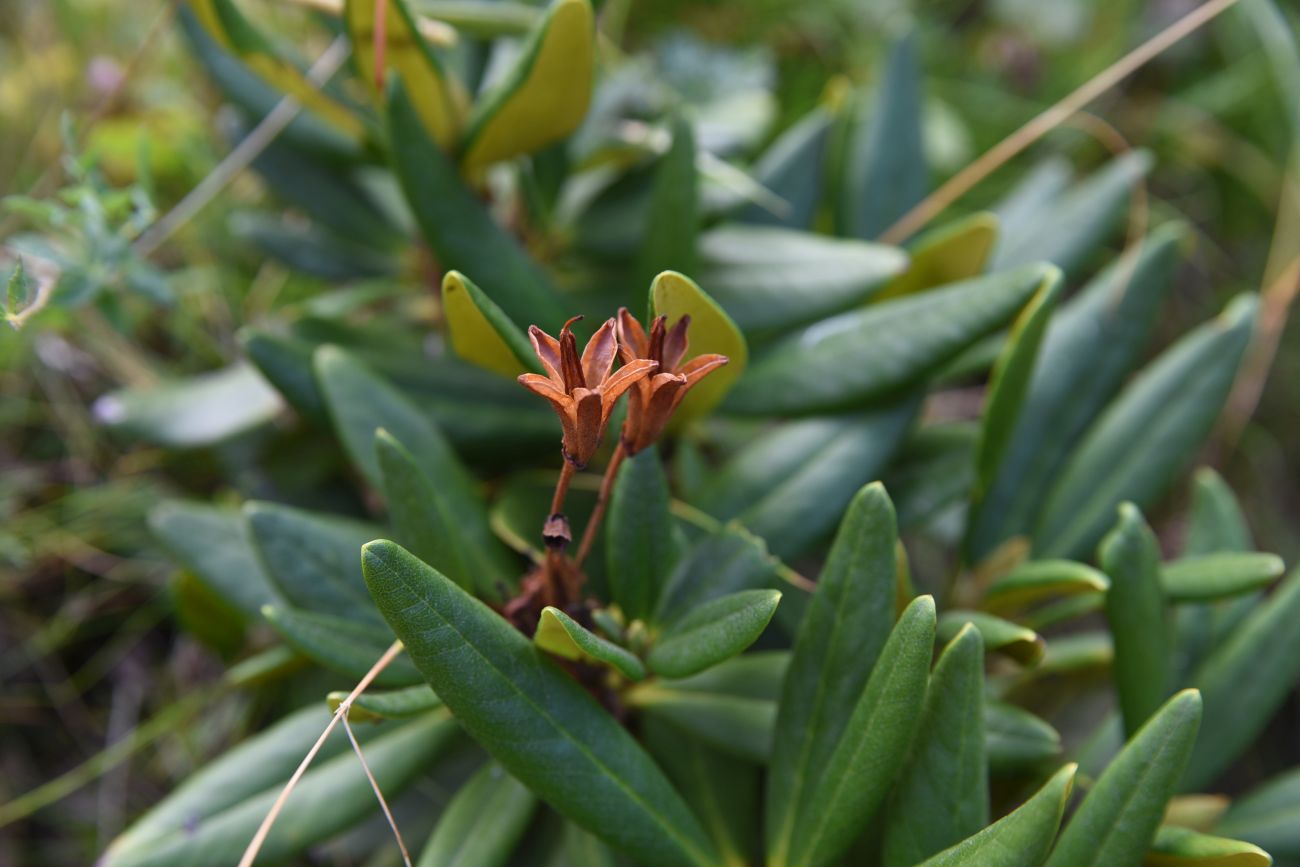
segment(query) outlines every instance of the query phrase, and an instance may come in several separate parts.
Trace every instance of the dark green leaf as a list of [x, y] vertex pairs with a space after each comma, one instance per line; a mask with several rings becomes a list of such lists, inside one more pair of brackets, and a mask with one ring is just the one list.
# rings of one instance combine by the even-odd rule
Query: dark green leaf
[[1030, 262], [1049, 261], [1071, 275], [1077, 273], [1113, 229], [1129, 203], [1132, 189], [1148, 171], [1152, 163], [1151, 155], [1144, 151], [1135, 151], [1116, 158], [1063, 194], [1056, 192], [1034, 209], [1032, 217], [1022, 222], [1014, 220], [1004, 224], [1004, 231], [991, 265], [995, 269], [1014, 267]]
[[650, 669], [663, 676], [679, 678], [688, 677], [740, 653], [759, 637], [777, 609], [782, 594], [775, 590], [758, 589], [739, 592], [715, 599], [694, 609], [679, 619], [669, 622], [658, 638], [647, 659]]
[[[243, 744], [200, 772], [115, 841], [100, 862], [105, 867], [227, 867], [238, 860], [295, 768], [329, 720], [318, 705], [290, 718], [265, 734]], [[299, 781], [262, 847], [260, 858], [270, 863], [290, 861], [294, 855], [352, 825], [378, 809], [369, 781], [342, 731], [335, 731], [312, 767]], [[446, 713], [435, 713], [396, 727], [382, 727], [370, 738], [366, 727], [358, 728], [368, 764], [381, 790], [391, 798], [421, 774], [457, 733], [458, 727]]]
[[762, 540], [737, 527], [726, 527], [718, 532], [705, 537], [686, 553], [670, 576], [654, 620], [659, 624], [669, 623], [685, 617], [708, 602], [735, 592], [761, 588], [783, 589], [784, 582], [780, 575], [776, 561], [769, 555]]
[[1295, 860], [1300, 858], [1300, 768], [1296, 768], [1273, 778], [1235, 802], [1214, 829], [1214, 832], [1249, 841], [1266, 849], [1276, 857]]
[[1116, 867], [1127, 864], [1138, 865], [1146, 854], [1190, 756], [1201, 714], [1201, 697], [1195, 690], [1185, 690], [1172, 697], [1134, 736], [1096, 782], [1061, 835], [1045, 867]]
[[986, 750], [990, 772], [994, 774], [1012, 774], [1039, 766], [1056, 758], [1062, 752], [1061, 737], [1051, 725], [1034, 715], [1014, 705], [997, 701], [986, 701], [985, 708]]
[[[1046, 277], [1038, 290], [1013, 323], [1003, 348], [994, 365], [985, 399], [980, 436], [976, 450], [975, 486], [973, 493], [975, 515], [971, 520], [973, 527], [983, 506], [985, 494], [997, 480], [1000, 467], [1010, 448], [1022, 408], [1028, 394], [1040, 347], [1062, 290], [1060, 271], [1053, 271]], [[972, 550], [968, 542], [968, 557], [974, 562], [981, 560], [989, 552]]]
[[883, 479], [887, 489], [893, 492], [900, 531], [922, 526], [934, 520], [948, 508], [966, 499], [973, 485], [974, 451], [978, 431], [972, 423], [959, 422], [947, 424], [931, 424], [916, 430], [905, 442], [885, 472]]
[[672, 517], [669, 512], [670, 492], [657, 449], [652, 446], [627, 459], [619, 471], [611, 497], [606, 528], [607, 573], [611, 601], [618, 605], [629, 620], [647, 620], [655, 609], [666, 580], [679, 555], [674, 537]]
[[[910, 604], [890, 634], [849, 717], [837, 738], [819, 775], [800, 788], [803, 794], [796, 799], [785, 799], [769, 784], [767, 862], [775, 867], [829, 864], [842, 855], [879, 807], [907, 753], [926, 692], [934, 640], [935, 616], [933, 599], [923, 595]], [[837, 672], [823, 671], [820, 678], [836, 677]], [[816, 737], [819, 733], [811, 730], [806, 736]]]
[[[306, 612], [282, 606], [266, 605], [261, 612], [290, 646], [322, 666], [345, 675], [354, 681], [363, 678], [394, 641], [391, 632], [385, 627], [329, 615]], [[375, 684], [384, 688], [404, 687], [418, 684], [423, 678], [408, 658], [399, 655], [375, 679]]]
[[863, 694], [895, 615], [896, 533], [893, 508], [883, 486], [874, 482], [857, 493], [845, 514], [797, 637], [783, 688], [767, 791], [768, 853], [790, 852], [791, 837], [800, 807], [815, 792]]
[[1005, 613], [1017, 611], [1055, 597], [1073, 597], [1083, 594], [1094, 594], [1106, 591], [1110, 585], [1110, 579], [1103, 573], [1085, 564], [1067, 560], [1033, 560], [1019, 566], [993, 583], [986, 592], [982, 607], [994, 613]]
[[1233, 632], [1227, 641], [1210, 656], [1193, 681], [1204, 695], [1206, 711], [1202, 734], [1188, 768], [1185, 784], [1190, 791], [1208, 787], [1256, 738], [1291, 691], [1300, 672], [1300, 571], [1294, 571]]
[[[441, 702], [431, 688], [422, 683], [417, 685], [390, 691], [368, 690], [354, 699], [349, 711], [349, 719], [353, 722], [368, 722], [391, 719], [405, 719], [414, 717], [441, 707]], [[328, 693], [327, 704], [331, 713], [335, 712], [350, 693], [342, 691]]]
[[921, 74], [914, 34], [910, 33], [894, 42], [882, 76], [878, 92], [858, 109], [858, 116], [845, 156], [848, 162], [845, 168], [846, 188], [841, 195], [841, 233], [865, 239], [878, 237], [923, 197], [927, 183], [921, 120], [922, 107]]
[[360, 572], [360, 547], [383, 534], [378, 528], [356, 521], [312, 513], [288, 506], [266, 502], [247, 502], [243, 510], [259, 556], [270, 578], [291, 606], [307, 611], [382, 624], [382, 620], [374, 609]]
[[1035, 552], [1040, 556], [1078, 556], [1086, 552], [1104, 532], [1118, 503], [1128, 498], [1140, 507], [1151, 506], [1191, 457], [1213, 425], [1227, 397], [1252, 330], [1256, 306], [1255, 298], [1246, 295], [1231, 302], [1220, 317], [1188, 334], [1151, 364], [1130, 384], [1091, 427], [1057, 477], [1043, 505], [1033, 535]]
[[818, 107], [811, 111], [783, 133], [764, 151], [752, 168], [754, 179], [785, 203], [776, 213], [758, 204], [750, 204], [735, 214], [735, 219], [745, 223], [779, 226], [796, 229], [811, 229], [823, 194], [823, 165], [829, 142], [832, 115], [826, 108]]
[[514, 559], [494, 538], [485, 538], [486, 519], [480, 503], [474, 517], [482, 522], [473, 536], [466, 529], [470, 516], [458, 510], [457, 505], [423, 470], [409, 451], [387, 431], [381, 429], [374, 436], [374, 446], [381, 472], [384, 492], [395, 531], [417, 556], [453, 580], [463, 588], [489, 599], [499, 598], [501, 585], [515, 576]]
[[1162, 581], [1165, 593], [1170, 600], [1178, 602], [1213, 600], [1246, 593], [1266, 587], [1284, 572], [1284, 562], [1276, 555], [1261, 553], [1233, 553], [1229, 552], [1188, 557], [1166, 564], [1162, 570]]
[[864, 241], [830, 238], [808, 232], [773, 227], [737, 225], [718, 226], [700, 237], [698, 281], [735, 321], [739, 327], [747, 331], [785, 330], [853, 307], [882, 288], [889, 279], [901, 273], [907, 265], [907, 256], [896, 248]]
[[1050, 849], [1071, 792], [1077, 766], [1071, 764], [1063, 767], [1031, 798], [1011, 813], [969, 838], [923, 862], [922, 867], [1039, 867]]
[[543, 650], [569, 660], [583, 659], [606, 664], [616, 669], [630, 680], [637, 681], [644, 679], [646, 675], [645, 667], [637, 657], [627, 650], [591, 632], [559, 609], [548, 606], [542, 611], [533, 640], [535, 645]]
[[765, 539], [773, 552], [784, 559], [794, 558], [831, 533], [857, 490], [878, 478], [900, 446], [916, 415], [917, 403], [911, 400], [870, 413], [792, 421], [760, 436], [734, 456], [702, 487], [697, 500], [699, 507], [722, 520], [734, 519]]
[[715, 865], [719, 861], [705, 832], [657, 767], [616, 721], [578, 684], [501, 617], [422, 562], [389, 541], [367, 544], [362, 565], [372, 594], [422, 672], [462, 725], [512, 774], [567, 817], [650, 865]]
[[418, 867], [499, 867], [508, 863], [512, 851], [523, 835], [536, 806], [536, 798], [527, 788], [494, 762], [489, 762], [457, 791], [440, 818], [418, 861]]
[[1042, 343], [1029, 389], [1004, 456], [969, 529], [970, 558], [979, 561], [1007, 538], [1028, 533], [1053, 479], [1090, 423], [1112, 398], [1135, 365], [1155, 323], [1161, 301], [1168, 291], [1187, 233], [1182, 223], [1158, 229], [1144, 242], [1133, 260], [1123, 259], [1101, 273], [1055, 314]]
[[1274, 861], [1267, 852], [1249, 843], [1201, 833], [1187, 828], [1170, 825], [1164, 825], [1159, 828], [1151, 849], [1143, 863], [1152, 867], [1195, 867], [1200, 864], [1206, 867], [1270, 867]]
[[1194, 475], [1191, 510], [1182, 555], [1187, 557], [1224, 552], [1246, 552], [1253, 547], [1249, 527], [1236, 497], [1221, 476], [1210, 467], [1200, 467]]
[[1131, 737], [1163, 702], [1169, 690], [1171, 655], [1164, 595], [1160, 579], [1160, 550], [1158, 541], [1136, 506], [1126, 503], [1120, 506], [1118, 524], [1101, 543], [1098, 556], [1101, 567], [1111, 581], [1105, 597], [1106, 616], [1113, 637], [1115, 680], [1126, 733]]
[[150, 529], [168, 551], [197, 576], [213, 592], [252, 619], [259, 618], [262, 605], [282, 603], [280, 595], [264, 572], [256, 554], [246, 521], [238, 511], [179, 501], [167, 501], [151, 510], [149, 516]]
[[884, 866], [889, 867], [910, 867], [984, 829], [989, 814], [988, 767], [985, 749], [983, 643], [977, 628], [965, 625], [941, 654], [932, 676], [909, 756], [900, 772], [884, 816]]
[[1047, 266], [1028, 266], [957, 283], [948, 287], [885, 302], [825, 319], [790, 334], [753, 363], [726, 401], [726, 406], [741, 413], [811, 413], [846, 409], [881, 400], [931, 375], [965, 348], [1008, 323], [1026, 305], [1052, 270]]
[[1043, 657], [1046, 645], [1043, 639], [1031, 629], [984, 612], [974, 611], [951, 610], [945, 612], [939, 619], [936, 635], [940, 641], [953, 641], [966, 624], [971, 624], [980, 632], [984, 645], [991, 651], [996, 651], [1026, 666], [1036, 665]]
[[479, 199], [464, 185], [454, 162], [431, 142], [408, 96], [399, 84], [393, 86], [389, 103], [389, 131], [394, 168], [424, 236], [443, 268], [459, 270], [471, 276], [514, 322], [536, 324], [548, 330], [556, 329], [562, 319], [560, 304], [541, 269], [511, 236], [498, 227]]
[[695, 142], [692, 125], [680, 116], [673, 119], [671, 125], [671, 145], [660, 161], [654, 177], [649, 206], [648, 223], [639, 247], [634, 285], [647, 287], [657, 274], [668, 269], [691, 275], [695, 274], [696, 240], [700, 222], [698, 199]]
[[642, 733], [649, 750], [702, 821], [726, 864], [737, 865], [755, 863], [758, 838], [757, 820], [761, 786], [758, 767], [713, 749], [696, 738], [684, 735], [674, 727], [652, 718], [643, 722]]

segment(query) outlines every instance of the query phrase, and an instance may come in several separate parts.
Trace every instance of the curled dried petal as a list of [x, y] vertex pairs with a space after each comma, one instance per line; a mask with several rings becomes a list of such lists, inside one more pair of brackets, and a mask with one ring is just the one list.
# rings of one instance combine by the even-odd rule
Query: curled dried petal
[[617, 332], [620, 358], [625, 363], [629, 362], [636, 358], [647, 358], [649, 349], [648, 338], [639, 321], [630, 313], [626, 307], [621, 307], [618, 312], [617, 321]]
[[618, 348], [615, 321], [612, 317], [602, 324], [587, 344], [582, 355], [582, 365], [586, 386], [590, 388], [598, 388], [609, 375]]

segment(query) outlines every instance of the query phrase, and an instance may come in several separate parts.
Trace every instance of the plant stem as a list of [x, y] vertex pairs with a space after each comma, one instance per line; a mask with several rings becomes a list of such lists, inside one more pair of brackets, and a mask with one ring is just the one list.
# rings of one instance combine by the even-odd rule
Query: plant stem
[[574, 472], [574, 465], [565, 458], [553, 497], [550, 510], [550, 515], [562, 514], [564, 504]]
[[575, 564], [580, 570], [592, 548], [600, 525], [605, 514], [619, 467], [627, 455], [623, 440], [621, 438], [604, 473], [594, 509], [585, 528], [581, 542], [575, 558]]

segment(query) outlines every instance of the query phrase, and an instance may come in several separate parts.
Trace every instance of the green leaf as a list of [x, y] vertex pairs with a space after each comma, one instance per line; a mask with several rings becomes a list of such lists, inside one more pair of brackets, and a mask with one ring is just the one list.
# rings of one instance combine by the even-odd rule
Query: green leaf
[[1043, 657], [1046, 646], [1045, 640], [1031, 629], [984, 612], [951, 610], [944, 613], [939, 619], [936, 634], [939, 641], [954, 641], [966, 624], [970, 624], [978, 630], [986, 647], [991, 651], [996, 651], [1025, 666], [1035, 666]]
[[1104, 867], [1139, 863], [1151, 845], [1170, 798], [1174, 793], [1190, 755], [1201, 716], [1201, 696], [1193, 689], [1177, 693], [1137, 732], [1094, 785], [1062, 833], [1045, 867]]
[[[349, 711], [349, 719], [353, 722], [374, 722], [383, 720], [412, 718], [441, 707], [441, 702], [433, 691], [424, 683], [391, 691], [368, 690], [354, 699]], [[346, 691], [335, 691], [327, 694], [327, 705], [331, 713], [335, 712], [350, 693]]]
[[[375, 432], [381, 427], [408, 451], [428, 481], [436, 487], [448, 513], [456, 516], [457, 535], [467, 544], [483, 552], [499, 551], [499, 544], [488, 527], [487, 512], [476, 481], [463, 465], [437, 426], [404, 395], [349, 353], [332, 346], [323, 346], [314, 355], [315, 371], [339, 436], [353, 463], [376, 488], [384, 488], [384, 476], [376, 446]], [[490, 563], [502, 563], [497, 556]]]
[[841, 410], [879, 401], [931, 375], [964, 349], [1007, 323], [1027, 304], [1052, 270], [1047, 266], [1026, 266], [834, 316], [790, 334], [758, 359], [730, 396], [726, 407], [740, 413], [809, 413]]
[[788, 422], [760, 436], [734, 455], [703, 485], [696, 498], [696, 505], [721, 520], [736, 520], [766, 540], [774, 553], [789, 560], [830, 534], [857, 491], [867, 483], [879, 478], [910, 430], [919, 405], [911, 400], [871, 412]]
[[1062, 748], [1060, 736], [1052, 726], [1038, 717], [1014, 705], [998, 701], [985, 701], [986, 751], [990, 773], [995, 775], [1019, 773], [1048, 763], [1060, 755]]
[[652, 446], [625, 460], [617, 476], [610, 501], [606, 526], [607, 573], [611, 601], [621, 608], [628, 620], [647, 620], [656, 608], [662, 589], [679, 555], [672, 518], [669, 511], [670, 492], [657, 449]]
[[1085, 564], [1067, 560], [1047, 560], [1027, 561], [994, 582], [986, 592], [982, 607], [992, 613], [1005, 614], [1021, 610], [1053, 598], [1065, 598], [1104, 592], [1110, 587], [1110, 579], [1103, 573]]
[[534, 152], [563, 139], [576, 130], [586, 114], [591, 95], [594, 70], [594, 15], [589, 0], [553, 0], [516, 59], [515, 63], [492, 90], [477, 101], [469, 119], [461, 159], [462, 169], [472, 177], [493, 163]]
[[361, 546], [382, 534], [378, 528], [368, 524], [332, 516], [322, 515], [275, 503], [250, 501], [244, 505], [243, 512], [258, 554], [271, 580], [291, 606], [307, 611], [382, 624], [382, 620], [374, 609], [360, 572], [359, 553]]
[[542, 611], [533, 640], [535, 645], [543, 650], [569, 660], [586, 660], [605, 664], [614, 668], [630, 680], [637, 681], [644, 679], [646, 675], [645, 667], [637, 657], [627, 650], [593, 633], [558, 609], [548, 606]]
[[431, 685], [460, 722], [508, 771], [564, 815], [621, 849], [633, 852], [648, 865], [714, 865], [719, 861], [706, 834], [660, 771], [626, 731], [585, 690], [497, 614], [392, 542], [378, 541], [363, 548], [363, 571], [376, 602]]
[[1035, 164], [995, 207], [1003, 237], [1023, 234], [1045, 218], [1045, 211], [1068, 190], [1072, 178], [1070, 161], [1064, 157], [1054, 154]]
[[853, 307], [879, 291], [907, 267], [908, 257], [897, 248], [859, 240], [830, 238], [813, 233], [775, 227], [732, 224], [712, 229], [700, 236], [698, 281], [745, 332], [785, 330]]
[[974, 449], [978, 431], [971, 422], [957, 422], [925, 425], [911, 434], [884, 472], [883, 480], [888, 490], [892, 490], [901, 531], [924, 526], [936, 520], [949, 508], [966, 499], [973, 484]]
[[1284, 562], [1276, 555], [1250, 552], [1244, 553], [1226, 552], [1184, 558], [1164, 565], [1161, 578], [1166, 595], [1174, 602], [1207, 601], [1246, 593], [1266, 587], [1284, 572]]
[[[394, 641], [391, 633], [384, 625], [375, 625], [335, 616], [301, 611], [284, 606], [267, 605], [262, 610], [262, 614], [291, 647], [322, 666], [345, 675], [354, 681], [363, 678]], [[421, 682], [421, 675], [407, 657], [399, 656], [375, 678], [374, 683], [381, 688], [395, 688], [411, 686]]]
[[748, 349], [744, 336], [723, 309], [690, 278], [678, 272], [667, 271], [656, 276], [650, 288], [650, 311], [653, 316], [664, 315], [671, 325], [687, 314], [691, 317], [688, 333], [689, 347], [683, 362], [698, 355], [715, 353], [728, 356], [728, 364], [714, 371], [692, 388], [674, 414], [674, 423], [682, 423], [702, 416], [720, 402], [748, 365]]
[[[318, 705], [293, 716], [262, 735], [247, 741], [195, 775], [114, 842], [99, 863], [107, 867], [225, 867], [237, 861], [293, 772], [329, 719]], [[335, 731], [291, 794], [261, 849], [260, 859], [269, 863], [288, 862], [297, 854], [351, 826], [379, 809], [368, 779], [342, 731]], [[364, 727], [357, 729], [368, 764], [380, 789], [391, 799], [419, 776], [458, 733], [458, 725], [445, 713], [435, 713], [396, 727], [382, 727], [371, 733]]]
[[760, 636], [776, 610], [782, 594], [777, 590], [758, 589], [738, 592], [711, 601], [691, 611], [681, 618], [670, 622], [659, 636], [647, 659], [650, 669], [660, 675], [679, 678], [698, 673], [740, 653]]
[[214, 445], [267, 424], [280, 414], [284, 405], [280, 396], [250, 364], [238, 363], [220, 370], [144, 388], [127, 388], [108, 393], [95, 401], [93, 411], [96, 419], [118, 432], [156, 445], [177, 449], [190, 449]]
[[757, 862], [758, 821], [761, 788], [759, 767], [709, 747], [698, 738], [685, 735], [675, 727], [652, 717], [642, 721], [642, 732], [647, 748], [698, 816], [717, 847], [724, 864], [740, 866]]
[[686, 552], [669, 577], [653, 620], [660, 625], [682, 619], [705, 604], [731, 593], [760, 588], [779, 588], [783, 584], [775, 560], [769, 555], [763, 540], [738, 527], [728, 526], [702, 539]]
[[[465, 186], [453, 161], [428, 139], [411, 98], [403, 86], [397, 83], [390, 88], [389, 125], [392, 165], [422, 233], [442, 267], [472, 274], [475, 280], [513, 322], [536, 324], [552, 332], [562, 321], [562, 308], [543, 271], [514, 238], [499, 228], [476, 195]], [[582, 0], [564, 0], [565, 6], [584, 5]]]
[[[975, 458], [976, 464], [974, 498], [976, 515], [983, 504], [984, 494], [996, 481], [999, 469], [1011, 445], [1019, 416], [1028, 393], [1042, 342], [1062, 290], [1061, 273], [1054, 270], [1045, 277], [1038, 290], [1014, 321], [1003, 348], [994, 365], [984, 403], [982, 424]], [[968, 554], [974, 562], [987, 556], [987, 551], [979, 551]]]
[[934, 670], [909, 757], [901, 770], [884, 815], [884, 867], [910, 867], [982, 830], [989, 820], [988, 767], [985, 750], [983, 644], [978, 628], [964, 625], [941, 654]]
[[495, 762], [489, 762], [458, 790], [440, 817], [431, 837], [420, 855], [417, 867], [500, 867], [508, 863], [513, 850], [522, 838], [537, 804], [534, 794]]
[[272, 43], [245, 18], [231, 0], [195, 0], [186, 7], [203, 25], [208, 35], [224, 49], [240, 57], [246, 66], [266, 82], [286, 95], [295, 98], [303, 106], [349, 138], [362, 138], [366, 129], [350, 109], [331, 97], [315, 84], [293, 63], [277, 54]]
[[1171, 653], [1165, 598], [1160, 579], [1160, 550], [1158, 541], [1136, 506], [1126, 503], [1120, 506], [1118, 524], [1102, 541], [1098, 554], [1100, 565], [1112, 581], [1105, 597], [1105, 610], [1114, 645], [1114, 676], [1126, 734], [1133, 735], [1163, 702], [1170, 685]]
[[1300, 674], [1300, 571], [1293, 571], [1234, 631], [1226, 642], [1211, 654], [1193, 681], [1204, 695], [1206, 712], [1202, 732], [1186, 774], [1185, 785], [1188, 790], [1200, 790], [1208, 786], [1253, 742], [1279, 708]]
[[865, 239], [876, 238], [924, 197], [927, 183], [921, 120], [922, 101], [921, 72], [914, 33], [908, 33], [893, 43], [875, 98], [857, 109], [858, 116], [847, 147], [845, 172], [846, 186], [840, 202], [841, 234]]
[[1231, 302], [1220, 317], [1188, 334], [1140, 373], [1090, 429], [1059, 473], [1042, 507], [1033, 536], [1037, 556], [1080, 556], [1095, 543], [1111, 520], [1112, 510], [1126, 498], [1141, 507], [1152, 505], [1207, 436], [1226, 399], [1252, 330], [1256, 307], [1255, 298], [1243, 295]]
[[649, 285], [660, 272], [671, 270], [685, 274], [695, 274], [696, 256], [696, 241], [700, 223], [695, 139], [691, 122], [676, 115], [671, 122], [671, 145], [659, 162], [654, 175], [648, 210], [648, 221], [637, 253], [634, 285]]
[[477, 286], [465, 275], [453, 270], [445, 275], [442, 285], [442, 310], [446, 321], [449, 342], [453, 351], [462, 359], [490, 371], [512, 378], [522, 373], [537, 370], [538, 364], [528, 339], [520, 328]]
[[824, 107], [816, 107], [784, 132], [765, 150], [752, 167], [752, 175], [757, 182], [784, 202], [785, 206], [776, 213], [757, 203], [749, 204], [733, 216], [737, 221], [750, 224], [779, 226], [804, 230], [812, 228], [822, 196], [824, 165], [833, 119], [831, 111]]
[[465, 120], [464, 94], [458, 94], [459, 83], [449, 77], [419, 30], [416, 20], [404, 0], [384, 0], [384, 43], [381, 56], [376, 54], [377, 0], [344, 0], [342, 17], [351, 43], [353, 59], [360, 79], [366, 83], [374, 96], [380, 97], [379, 89], [388, 70], [396, 72], [413, 96], [413, 103], [429, 136], [444, 150], [454, 148]]
[[990, 212], [977, 212], [925, 233], [907, 248], [910, 261], [906, 270], [891, 280], [873, 299], [877, 301], [919, 293], [940, 286], [976, 277], [982, 273], [998, 237], [998, 217]]
[[182, 501], [165, 501], [151, 510], [148, 519], [150, 530], [163, 546], [214, 593], [253, 620], [259, 618], [262, 605], [282, 603], [281, 596], [264, 571], [258, 559], [246, 521], [238, 511]]
[[486, 518], [481, 503], [473, 516], [483, 522], [473, 537], [465, 530], [471, 516], [457, 510], [456, 504], [421, 468], [411, 453], [386, 430], [380, 429], [374, 436], [374, 447], [380, 467], [384, 492], [395, 531], [417, 556], [452, 579], [463, 588], [487, 598], [499, 598], [501, 585], [515, 577], [514, 558], [494, 539], [485, 539]]
[[1231, 489], [1219, 474], [1210, 467], [1200, 467], [1193, 476], [1192, 503], [1182, 555], [1187, 557], [1224, 552], [1246, 552], [1253, 548], [1250, 530], [1240, 505]]
[[12, 316], [20, 312], [20, 308], [25, 306], [28, 295], [28, 289], [23, 258], [19, 256], [16, 264], [11, 272], [7, 281], [5, 313], [7, 317]]
[[635, 686], [625, 694], [626, 702], [646, 715], [664, 720], [715, 748], [754, 764], [766, 764], [772, 749], [777, 703], [790, 658], [788, 653], [781, 651], [762, 651], [735, 657], [692, 677], [678, 680], [655, 679]]
[[1180, 223], [1157, 229], [1140, 247], [1134, 259], [1123, 258], [1101, 273], [1056, 313], [1040, 348], [1031, 383], [995, 478], [987, 485], [979, 512], [973, 516], [969, 536], [972, 558], [978, 560], [1012, 536], [1027, 535], [1057, 473], [1096, 416], [1109, 402], [1138, 361], [1152, 329], [1186, 241], [1187, 229]]
[[1142, 862], [1145, 867], [1194, 867], [1199, 864], [1205, 867], [1270, 867], [1274, 861], [1267, 852], [1249, 843], [1205, 834], [1186, 828], [1165, 824], [1159, 828], [1151, 849]]
[[236, 239], [257, 247], [294, 270], [328, 281], [338, 283], [377, 277], [395, 278], [399, 263], [388, 250], [364, 243], [364, 239], [341, 237], [333, 228], [318, 224], [305, 225], [287, 224], [278, 215], [260, 212], [238, 212], [230, 216], [229, 229]]
[[1066, 804], [1070, 796], [1077, 766], [1069, 763], [1057, 771], [1039, 791], [1017, 809], [973, 836], [926, 860], [920, 867], [1037, 867], [1042, 864], [1054, 840]]
[[1273, 778], [1232, 803], [1230, 808], [1213, 830], [1217, 833], [1249, 841], [1266, 849], [1276, 857], [1287, 859], [1300, 859], [1300, 768], [1296, 768]]
[[782, 692], [767, 790], [766, 812], [768, 857], [791, 852], [791, 839], [803, 804], [811, 799], [826, 776], [835, 747], [844, 737], [895, 617], [896, 533], [893, 507], [882, 485], [875, 483], [860, 489], [846, 511], [797, 637]]
[[1036, 208], [1030, 218], [1007, 225], [993, 258], [992, 268], [1002, 269], [1045, 260], [1057, 265], [1070, 276], [1075, 275], [1112, 230], [1129, 204], [1132, 189], [1150, 169], [1153, 159], [1147, 151], [1133, 151], [1114, 159], [1066, 192], [1056, 193]]
[[828, 761], [787, 815], [782, 810], [769, 808], [768, 862], [773, 865], [822, 865], [832, 863], [844, 853], [882, 803], [906, 755], [915, 732], [915, 722], [924, 702], [933, 650], [935, 623], [934, 602], [924, 595], [911, 603], [894, 626], [848, 719], [835, 741]]

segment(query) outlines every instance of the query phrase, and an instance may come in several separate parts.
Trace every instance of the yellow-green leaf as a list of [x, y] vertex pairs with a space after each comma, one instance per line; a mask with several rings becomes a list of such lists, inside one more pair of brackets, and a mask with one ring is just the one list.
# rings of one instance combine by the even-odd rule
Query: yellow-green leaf
[[1273, 862], [1272, 857], [1262, 849], [1250, 843], [1201, 833], [1191, 829], [1166, 824], [1159, 829], [1150, 851], [1143, 860], [1144, 867], [1269, 867]]
[[582, 660], [610, 665], [631, 680], [638, 681], [646, 677], [645, 667], [637, 657], [625, 649], [591, 632], [559, 609], [549, 606], [542, 611], [534, 636], [535, 645], [552, 654], [574, 661]]
[[1045, 559], [1024, 563], [996, 581], [987, 591], [981, 607], [989, 612], [1004, 615], [1010, 612], [1018, 611], [1046, 600], [1107, 591], [1111, 582], [1105, 574], [1090, 566], [1073, 561]]
[[927, 233], [908, 248], [910, 263], [907, 269], [889, 282], [884, 289], [871, 297], [872, 302], [925, 291], [934, 287], [975, 277], [982, 273], [998, 237], [998, 217], [991, 212], [978, 212]]
[[731, 360], [725, 366], [712, 372], [689, 392], [676, 413], [675, 420], [685, 420], [701, 416], [718, 403], [744, 371], [748, 360], [748, 348], [743, 335], [728, 315], [689, 277], [674, 271], [664, 271], [655, 278], [650, 289], [651, 316], [665, 315], [670, 325], [684, 315], [690, 315], [688, 359], [701, 354], [715, 353], [727, 356]]
[[362, 80], [366, 82], [375, 98], [382, 99], [385, 74], [390, 68], [399, 75], [427, 132], [440, 147], [450, 149], [455, 146], [467, 112], [467, 98], [456, 81], [447, 76], [417, 28], [415, 20], [403, 0], [385, 0], [383, 68], [379, 69], [376, 54], [376, 0], [345, 0], [344, 21], [351, 41], [354, 60]]
[[462, 168], [471, 176], [493, 163], [538, 150], [569, 135], [579, 125], [586, 114], [591, 95], [594, 60], [594, 16], [589, 0], [555, 0], [503, 82], [476, 105], [471, 115], [462, 156]]
[[304, 73], [291, 62], [275, 53], [271, 44], [239, 11], [231, 0], [191, 0], [189, 6], [207, 31], [221, 47], [239, 56], [246, 66], [267, 82], [298, 101], [302, 106], [353, 138], [361, 138], [365, 133], [365, 126], [347, 107], [327, 95], [309, 81]]
[[535, 370], [537, 366], [527, 338], [514, 322], [464, 274], [453, 270], [445, 275], [442, 286], [443, 311], [447, 326], [450, 345], [455, 353], [464, 360], [490, 371], [510, 377]]

